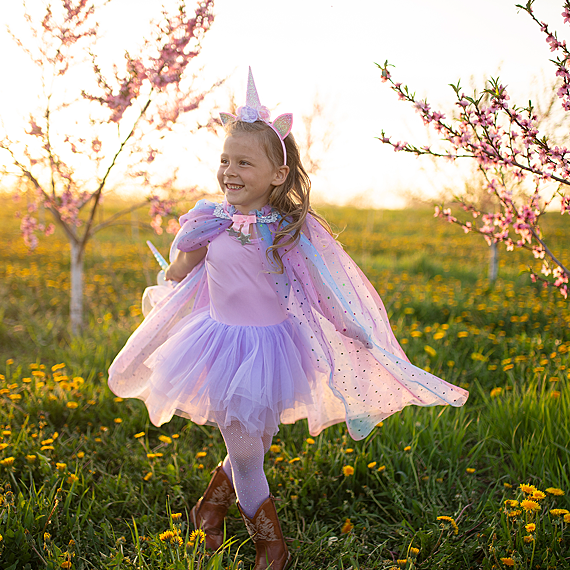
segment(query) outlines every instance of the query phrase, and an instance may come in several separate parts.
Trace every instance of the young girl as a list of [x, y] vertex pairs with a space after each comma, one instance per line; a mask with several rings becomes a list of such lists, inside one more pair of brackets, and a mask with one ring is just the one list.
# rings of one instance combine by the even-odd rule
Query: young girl
[[366, 437], [378, 423], [407, 405], [464, 405], [468, 393], [410, 364], [392, 332], [383, 303], [365, 276], [331, 235], [328, 225], [309, 206], [310, 181], [300, 161], [298, 148], [291, 133], [292, 115], [282, 115], [270, 123], [268, 110], [260, 104], [250, 69], [246, 105], [238, 109], [237, 116], [221, 113], [226, 132], [217, 179], [226, 198], [221, 204], [202, 200], [180, 219], [181, 228], [172, 245], [166, 279], [179, 282], [175, 288], [158, 287], [147, 289], [146, 300], [153, 308], [111, 365], [108, 385], [117, 396], [140, 398], [145, 402], [152, 422], [159, 427], [177, 414], [198, 423], [218, 426], [228, 451], [191, 515], [195, 527], [204, 529], [208, 547], [216, 549], [222, 544], [223, 520], [237, 494], [238, 506], [257, 551], [255, 570], [287, 568], [290, 560], [263, 468], [264, 456], [281, 424], [308, 418], [309, 433], [314, 436], [330, 425], [345, 421], [350, 435], [357, 440]]

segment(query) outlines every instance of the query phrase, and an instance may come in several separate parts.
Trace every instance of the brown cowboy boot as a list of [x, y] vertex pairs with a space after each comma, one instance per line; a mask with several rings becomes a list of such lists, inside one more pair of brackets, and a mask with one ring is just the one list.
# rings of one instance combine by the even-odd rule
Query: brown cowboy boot
[[270, 495], [258, 509], [252, 520], [243, 511], [238, 501], [237, 504], [249, 534], [255, 544], [256, 550], [256, 560], [253, 570], [285, 570], [290, 564], [292, 559], [285, 542], [277, 515], [274, 501], [274, 497]]
[[223, 523], [229, 507], [235, 502], [236, 496], [230, 480], [225, 473], [220, 462], [213, 472], [213, 476], [205, 492], [191, 511], [190, 515], [195, 528], [200, 528], [206, 533], [206, 548], [213, 550], [217, 550], [223, 544]]

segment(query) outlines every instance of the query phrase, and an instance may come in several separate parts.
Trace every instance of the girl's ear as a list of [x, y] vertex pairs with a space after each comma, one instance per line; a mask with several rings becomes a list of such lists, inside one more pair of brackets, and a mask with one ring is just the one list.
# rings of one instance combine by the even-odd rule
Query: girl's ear
[[277, 186], [279, 186], [283, 184], [286, 180], [290, 170], [288, 166], [284, 165], [283, 165], [276, 170], [275, 176], [272, 182], [272, 185]]

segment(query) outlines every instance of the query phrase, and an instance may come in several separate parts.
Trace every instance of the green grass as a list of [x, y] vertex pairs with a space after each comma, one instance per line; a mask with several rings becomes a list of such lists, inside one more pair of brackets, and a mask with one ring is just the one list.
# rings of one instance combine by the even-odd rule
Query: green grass
[[[494, 285], [486, 282], [487, 246], [436, 219], [427, 211], [387, 212], [334, 208], [322, 210], [337, 229], [348, 252], [358, 261], [384, 299], [397, 336], [413, 363], [471, 391], [464, 408], [408, 408], [379, 425], [364, 441], [352, 442], [343, 425], [332, 426], [311, 441], [305, 422], [283, 427], [273, 443], [280, 448], [267, 454], [266, 470], [297, 569], [507, 568], [500, 558], [511, 558], [518, 568], [570, 568], [569, 524], [551, 508], [570, 508], [570, 442], [568, 381], [570, 341], [568, 304], [556, 292], [529, 284], [523, 253], [500, 253], [500, 277]], [[234, 506], [227, 519], [228, 544], [216, 558], [205, 554], [198, 543], [186, 548], [191, 532], [187, 515], [209, 481], [209, 472], [225, 455], [220, 433], [176, 417], [160, 429], [150, 425], [144, 405], [136, 400], [120, 401], [106, 387], [106, 373], [111, 360], [141, 320], [139, 305], [142, 289], [153, 282], [158, 268], [143, 243], [151, 233], [119, 228], [96, 237], [88, 249], [86, 263], [86, 329], [81, 336], [71, 339], [67, 327], [68, 263], [66, 245], [57, 235], [29, 256], [18, 239], [16, 222], [5, 213], [0, 234], [4, 246], [0, 268], [0, 428], [0, 567], [4, 569], [37, 568], [118, 569], [249, 568], [255, 552]], [[564, 489], [564, 497], [546, 493], [537, 514], [505, 505], [504, 500], [522, 500], [521, 483]], [[554, 250], [567, 262], [570, 252], [564, 237], [564, 219], [551, 214], [545, 227]], [[182, 548], [159, 538], [169, 528], [180, 534]], [[166, 253], [170, 236], [150, 238]], [[533, 533], [524, 528], [531, 520], [537, 527]], [[441, 519], [450, 516], [458, 526]], [[355, 471], [345, 476], [345, 466]]]

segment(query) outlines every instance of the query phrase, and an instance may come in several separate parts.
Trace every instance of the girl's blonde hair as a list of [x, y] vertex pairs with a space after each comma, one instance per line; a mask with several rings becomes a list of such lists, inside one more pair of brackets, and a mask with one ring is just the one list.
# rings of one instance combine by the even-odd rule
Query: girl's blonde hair
[[[283, 217], [279, 225], [279, 229], [275, 235], [273, 245], [268, 248], [267, 255], [271, 254], [279, 268], [278, 273], [283, 273], [284, 268], [279, 249], [286, 248], [291, 249], [298, 243], [305, 220], [308, 213], [315, 217], [332, 236], [332, 232], [327, 222], [310, 207], [310, 193], [311, 183], [309, 177], [302, 164], [298, 146], [291, 132], [284, 140], [286, 150], [289, 172], [284, 183], [273, 188], [269, 197], [269, 202]], [[277, 168], [283, 165], [283, 150], [277, 134], [264, 121], [256, 121], [252, 123], [241, 121], [234, 121], [224, 126], [227, 136], [242, 133], [253, 133], [258, 137], [271, 163]], [[283, 227], [284, 221], [288, 223]]]

